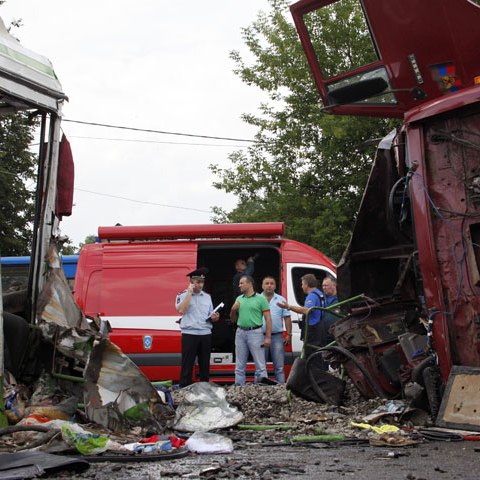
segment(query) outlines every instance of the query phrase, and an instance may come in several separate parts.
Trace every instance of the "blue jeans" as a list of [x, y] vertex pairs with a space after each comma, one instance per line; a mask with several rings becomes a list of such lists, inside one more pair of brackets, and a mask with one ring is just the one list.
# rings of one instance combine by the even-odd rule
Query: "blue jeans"
[[262, 345], [264, 344], [264, 335], [261, 328], [253, 330], [244, 330], [237, 328], [235, 340], [236, 361], [235, 370], [235, 384], [240, 385], [244, 385], [246, 381], [246, 369], [249, 353], [250, 351], [255, 364], [255, 381], [259, 381], [263, 377], [267, 377], [267, 373], [266, 366], [264, 349]]
[[268, 352], [270, 352], [271, 357], [274, 367], [275, 378], [276, 382], [283, 384], [285, 383], [284, 362], [284, 339], [282, 333], [278, 333], [276, 334], [272, 334], [271, 339], [271, 344], [269, 349], [265, 349], [265, 356], [266, 362], [268, 359]]

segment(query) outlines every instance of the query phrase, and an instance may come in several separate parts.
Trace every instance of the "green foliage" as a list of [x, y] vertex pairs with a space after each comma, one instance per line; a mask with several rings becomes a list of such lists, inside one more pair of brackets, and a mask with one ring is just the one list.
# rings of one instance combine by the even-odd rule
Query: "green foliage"
[[68, 236], [65, 236], [60, 249], [60, 253], [63, 255], [72, 255], [78, 253], [79, 248], [76, 247]]
[[329, 77], [337, 75], [377, 60], [376, 53], [358, 0], [344, 0], [333, 5], [306, 14], [305, 21], [312, 44], [319, 59], [324, 76]]
[[[287, 236], [309, 244], [338, 260], [348, 241], [354, 219], [369, 172], [374, 149], [367, 145], [369, 139], [381, 137], [393, 127], [389, 122], [381, 119], [332, 116], [321, 112], [318, 95], [285, 0], [271, 0], [269, 13], [260, 12], [253, 24], [243, 30], [243, 38], [253, 58], [248, 64], [236, 50], [230, 54], [236, 65], [235, 72], [246, 83], [265, 91], [269, 101], [260, 105], [258, 114], [243, 114], [243, 121], [258, 128], [254, 144], [246, 150], [233, 152], [229, 157], [233, 165], [232, 169], [223, 169], [214, 164], [209, 167], [219, 179], [213, 186], [238, 196], [238, 206], [230, 212], [214, 207], [214, 222], [285, 221], [287, 226]], [[358, 2], [346, 0], [307, 20], [320, 56], [324, 57], [322, 65], [327, 73], [336, 72], [371, 61], [372, 50], [368, 45], [369, 40], [359, 19]]]
[[34, 214], [34, 191], [32, 187], [36, 178], [36, 156], [27, 150], [33, 139], [33, 124], [26, 114], [16, 114], [0, 117], [0, 245], [0, 251], [3, 256], [29, 255], [32, 232], [32, 222]]
[[95, 243], [96, 239], [96, 236], [92, 234], [86, 236], [84, 242], [80, 242], [79, 246], [79, 250], [86, 244], [91, 244]]

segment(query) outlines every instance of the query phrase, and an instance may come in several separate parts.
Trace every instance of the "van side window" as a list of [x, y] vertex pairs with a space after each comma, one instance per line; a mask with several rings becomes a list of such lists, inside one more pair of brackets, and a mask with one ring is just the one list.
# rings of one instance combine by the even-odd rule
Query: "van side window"
[[294, 289], [295, 299], [298, 305], [304, 305], [305, 295], [301, 287], [301, 277], [307, 274], [314, 274], [318, 281], [318, 288], [321, 289], [322, 282], [325, 277], [327, 272], [318, 268], [294, 267], [291, 272], [292, 272], [292, 284]]

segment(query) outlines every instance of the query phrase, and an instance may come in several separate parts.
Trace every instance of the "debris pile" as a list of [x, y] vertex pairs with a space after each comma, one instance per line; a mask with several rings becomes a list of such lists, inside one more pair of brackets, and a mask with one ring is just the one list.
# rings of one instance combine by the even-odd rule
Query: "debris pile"
[[330, 405], [308, 401], [291, 394], [287, 390], [284, 385], [268, 386], [252, 384], [244, 387], [232, 386], [228, 388], [227, 400], [238, 407], [245, 416], [245, 423], [275, 424], [281, 422], [304, 424], [306, 425], [321, 422], [326, 426], [340, 430], [349, 429], [350, 422], [354, 419], [362, 418], [383, 402], [381, 399], [366, 400], [360, 397], [356, 389], [350, 383], [347, 389], [347, 396], [343, 406], [337, 407]]
[[[280, 427], [282, 424], [292, 426], [292, 432], [296, 435], [301, 434], [318, 433], [320, 429], [325, 432], [342, 434], [348, 437], [362, 435], [367, 436], [369, 432], [360, 432], [351, 426], [352, 421], [362, 419], [385, 401], [380, 399], [363, 400], [351, 382], [347, 381], [346, 395], [344, 405], [339, 407], [304, 400], [290, 393], [284, 385], [248, 384], [244, 386], [226, 386], [226, 398], [229, 404], [236, 407], [242, 412], [244, 417], [242, 423], [248, 425], [268, 425]], [[274, 429], [260, 432], [253, 432], [258, 441], [265, 437], [271, 440], [280, 437], [285, 437], [285, 432]], [[185, 393], [185, 389], [172, 392], [175, 405], [182, 404]], [[234, 429], [239, 435], [238, 440], [252, 436], [252, 431], [240, 431]]]

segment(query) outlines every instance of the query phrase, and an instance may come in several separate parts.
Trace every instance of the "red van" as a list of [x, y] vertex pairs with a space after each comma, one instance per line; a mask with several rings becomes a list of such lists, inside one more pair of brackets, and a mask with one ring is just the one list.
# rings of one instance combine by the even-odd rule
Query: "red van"
[[[99, 315], [110, 322], [112, 329], [110, 337], [141, 369], [150, 380], [179, 379], [181, 356], [181, 336], [175, 304], [176, 295], [188, 286], [187, 274], [198, 267], [207, 267], [209, 271], [204, 290], [211, 294], [214, 306], [222, 302], [226, 305], [221, 311], [221, 320], [213, 326], [211, 365], [211, 381], [234, 382], [234, 328], [229, 319], [230, 308], [234, 301], [232, 282], [235, 260], [256, 255], [254, 279], [259, 292], [264, 275], [273, 275], [277, 280], [277, 290], [292, 305], [303, 305], [304, 298], [300, 278], [307, 273], [314, 273], [321, 283], [326, 274], [335, 275], [335, 264], [322, 253], [300, 242], [283, 238], [284, 223], [268, 223], [156, 226], [128, 226], [98, 227], [99, 243], [85, 245], [80, 253], [74, 287], [75, 299], [87, 316]], [[285, 364], [287, 372], [301, 348], [298, 315], [292, 312], [293, 328], [292, 346], [286, 354]], [[252, 362], [247, 373], [248, 379], [253, 379], [254, 366]], [[269, 375], [274, 373], [269, 363]]]

